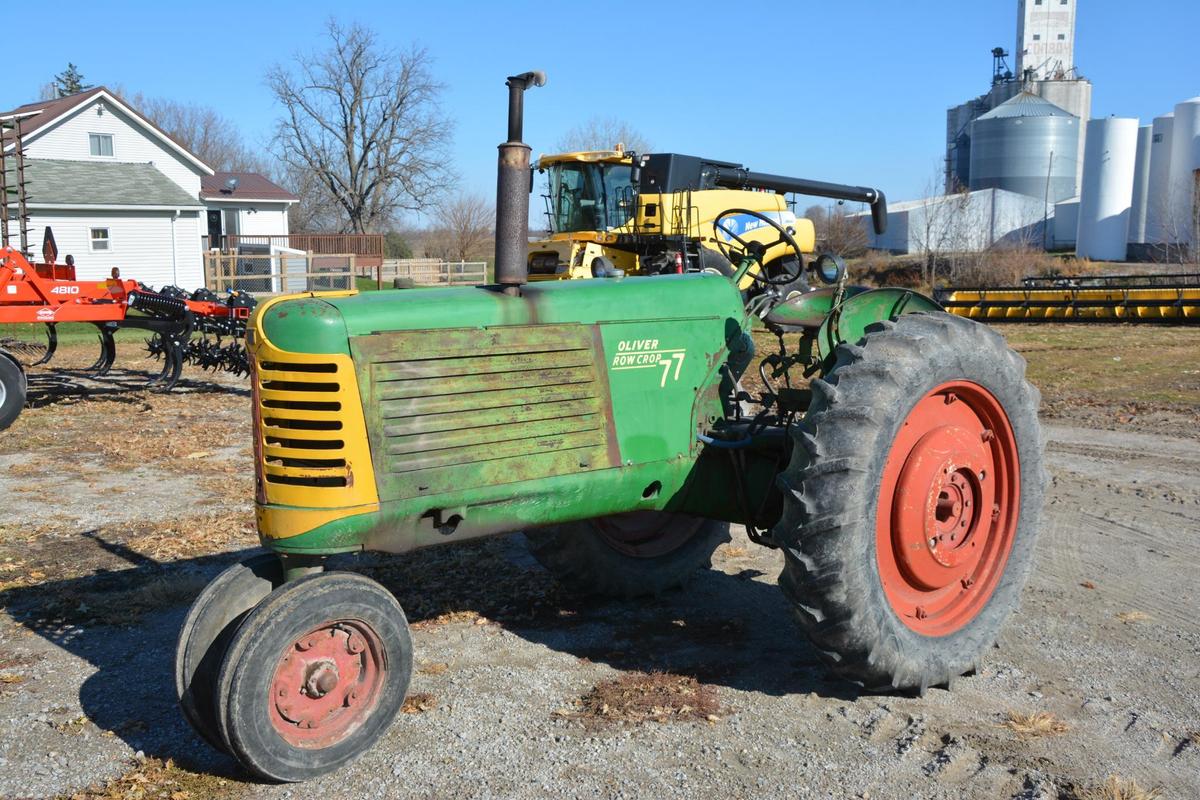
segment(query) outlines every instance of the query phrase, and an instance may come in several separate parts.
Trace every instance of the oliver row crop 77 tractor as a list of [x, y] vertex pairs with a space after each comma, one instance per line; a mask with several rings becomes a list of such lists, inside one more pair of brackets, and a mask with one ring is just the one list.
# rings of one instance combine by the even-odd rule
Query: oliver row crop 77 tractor
[[[176, 657], [177, 688], [184, 713], [203, 737], [267, 779], [300, 780], [337, 768], [374, 743], [398, 714], [409, 683], [413, 654], [405, 616], [391, 593], [361, 575], [323, 569], [329, 555], [366, 550], [394, 552], [524, 530], [540, 563], [572, 589], [623, 596], [663, 592], [706, 565], [733, 523], [744, 524], [752, 540], [783, 552], [782, 587], [804, 630], [833, 670], [868, 689], [923, 692], [971, 671], [1016, 605], [1031, 566], [1044, 486], [1036, 390], [1024, 380], [1024, 363], [996, 333], [908, 290], [852, 288], [830, 258], [816, 264], [831, 285], [784, 297], [777, 287], [794, 283], [804, 262], [772, 276], [761, 263], [770, 246], [804, 249], [775, 218], [753, 211], [776, 239], [752, 243], [715, 218], [737, 270], [733, 277], [701, 273], [526, 283], [530, 148], [522, 142], [523, 93], [546, 79], [535, 71], [509, 78], [509, 139], [499, 147], [496, 286], [285, 296], [260, 305], [246, 336], [252, 354], [259, 535], [269, 552], [227, 569], [200, 594], [183, 624]], [[755, 317], [779, 338], [779, 348], [758, 363], [768, 390], [751, 399], [738, 382], [755, 357], [750, 330]], [[735, 286], [749, 274], [760, 291], [742, 294]]]

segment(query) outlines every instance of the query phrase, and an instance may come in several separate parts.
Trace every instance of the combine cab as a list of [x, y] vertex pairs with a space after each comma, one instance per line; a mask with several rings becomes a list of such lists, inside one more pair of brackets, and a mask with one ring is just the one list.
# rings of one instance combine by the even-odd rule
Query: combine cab
[[[850, 287], [837, 259], [790, 260], [773, 274], [768, 253], [804, 251], [795, 231], [768, 212], [734, 208], [715, 215], [710, 225], [734, 268], [731, 275], [697, 273], [527, 282], [529, 147], [521, 141], [523, 92], [545, 82], [541, 72], [509, 77], [509, 140], [499, 147], [497, 285], [409, 291], [313, 294], [276, 299], [260, 307], [247, 334], [253, 365], [258, 531], [267, 552], [227, 569], [197, 598], [182, 627], [174, 666], [181, 707], [200, 735], [262, 777], [295, 782], [335, 769], [372, 745], [395, 719], [410, 681], [413, 654], [404, 614], [389, 592], [361, 575], [325, 569], [329, 555], [367, 550], [396, 552], [525, 530], [536, 558], [565, 585], [578, 592], [627, 597], [670, 590], [707, 565], [732, 524], [744, 525], [752, 541], [783, 553], [782, 590], [806, 633], [835, 672], [871, 690], [923, 692], [973, 670], [1015, 606], [1029, 570], [1040, 519], [1044, 478], [1035, 390], [1024, 379], [1024, 362], [988, 327], [944, 313], [935, 302], [912, 291]], [[876, 190], [804, 182], [816, 194], [883, 198]], [[757, 357], [750, 331], [757, 320], [777, 338], [771, 352]], [[752, 397], [739, 380], [754, 361], [768, 388]], [[793, 290], [806, 275], [823, 288]], [[753, 219], [754, 238], [731, 217]]]

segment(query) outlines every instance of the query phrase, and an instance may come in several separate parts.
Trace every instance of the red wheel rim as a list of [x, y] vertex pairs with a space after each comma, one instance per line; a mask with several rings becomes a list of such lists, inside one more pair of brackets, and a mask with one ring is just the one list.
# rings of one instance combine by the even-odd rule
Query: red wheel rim
[[883, 589], [890, 606], [907, 627], [926, 636], [944, 636], [958, 631], [976, 617], [990, 598], [1003, 573], [1017, 530], [1020, 482], [1016, 442], [1009, 420], [998, 400], [982, 386], [969, 382], [944, 383], [922, 397], [908, 414], [893, 443], [883, 471], [876, 518], [876, 556]]
[[387, 671], [382, 642], [371, 626], [356, 620], [327, 621], [297, 638], [285, 651], [276, 667], [270, 689], [269, 707], [272, 726], [286, 742], [296, 747], [315, 749], [331, 746], [353, 733], [370, 715], [377, 704]]
[[623, 554], [638, 558], [652, 558], [672, 552], [690, 540], [703, 523], [702, 519], [665, 512], [646, 511], [620, 514], [593, 520], [594, 527], [606, 544]]

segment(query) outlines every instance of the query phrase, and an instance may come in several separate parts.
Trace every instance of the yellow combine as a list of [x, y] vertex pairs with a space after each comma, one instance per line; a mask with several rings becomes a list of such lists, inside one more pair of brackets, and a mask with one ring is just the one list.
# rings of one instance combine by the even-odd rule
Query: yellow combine
[[1021, 287], [991, 288], [952, 288], [939, 293], [938, 299], [947, 310], [957, 315], [983, 321], [1002, 320], [1027, 321], [1082, 321], [1200, 323], [1200, 273], [1184, 274], [1027, 278]]
[[[733, 236], [765, 245], [764, 268], [770, 276], [796, 272], [789, 262], [815, 250], [815, 232], [811, 221], [796, 216], [786, 202], [785, 193], [806, 194], [872, 203], [872, 209], [885, 209], [885, 200], [879, 191], [751, 172], [738, 164], [671, 153], [640, 155], [626, 152], [618, 145], [614, 150], [565, 153], [540, 157], [535, 167], [544, 177], [548, 237], [530, 244], [528, 263], [531, 281], [588, 278], [620, 273], [639, 275], [710, 272], [732, 275], [735, 268], [721, 252]], [[795, 254], [757, 215], [766, 216], [788, 230], [801, 250]], [[753, 275], [746, 274], [741, 281], [743, 291], [755, 284]], [[721, 231], [731, 235], [720, 241]]]

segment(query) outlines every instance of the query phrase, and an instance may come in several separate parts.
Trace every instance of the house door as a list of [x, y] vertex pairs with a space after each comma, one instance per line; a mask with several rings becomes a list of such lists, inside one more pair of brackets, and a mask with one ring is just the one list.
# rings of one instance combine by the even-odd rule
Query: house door
[[221, 212], [216, 210], [207, 210], [208, 248], [218, 248], [222, 245], [221, 237], [222, 233], [221, 216]]

